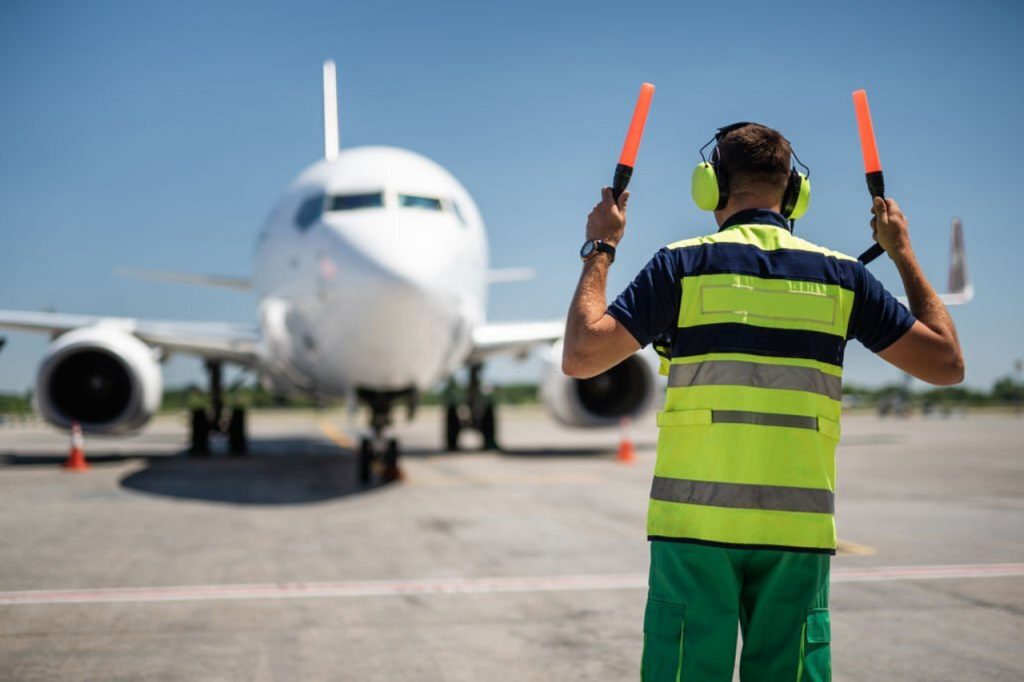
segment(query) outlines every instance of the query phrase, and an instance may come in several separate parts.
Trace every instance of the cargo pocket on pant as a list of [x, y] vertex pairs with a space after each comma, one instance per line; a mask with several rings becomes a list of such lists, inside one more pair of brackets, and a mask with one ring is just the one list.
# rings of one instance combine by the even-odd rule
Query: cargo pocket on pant
[[824, 608], [809, 609], [807, 614], [802, 645], [801, 660], [802, 673], [799, 679], [808, 682], [831, 682], [830, 635], [830, 621], [828, 609]]
[[682, 663], [685, 606], [649, 598], [646, 606], [643, 630], [644, 634], [644, 642], [641, 666], [641, 682], [676, 682]]

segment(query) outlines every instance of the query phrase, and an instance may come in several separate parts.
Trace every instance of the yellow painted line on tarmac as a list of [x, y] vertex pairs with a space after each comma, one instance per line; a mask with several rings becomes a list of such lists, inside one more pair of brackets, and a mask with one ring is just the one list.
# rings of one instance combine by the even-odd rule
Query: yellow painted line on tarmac
[[354, 449], [355, 447], [351, 440], [345, 434], [339, 430], [332, 424], [323, 419], [319, 424], [321, 430], [332, 442], [341, 447], [347, 449]]
[[846, 540], [839, 539], [836, 546], [837, 554], [858, 555], [873, 555], [877, 554], [877, 549], [873, 547]]

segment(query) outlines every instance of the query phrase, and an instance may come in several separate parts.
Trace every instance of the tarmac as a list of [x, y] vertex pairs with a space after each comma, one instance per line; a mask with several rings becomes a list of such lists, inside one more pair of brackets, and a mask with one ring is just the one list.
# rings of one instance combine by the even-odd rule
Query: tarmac
[[[0, 426], [0, 680], [78, 680], [613, 681], [638, 679], [648, 550], [643, 527], [657, 432], [651, 418], [633, 426], [638, 456], [632, 464], [617, 461], [618, 430], [571, 430], [554, 425], [538, 408], [506, 408], [500, 413], [499, 436], [504, 452], [441, 452], [441, 415], [429, 409], [398, 429], [406, 451], [401, 482], [360, 487], [350, 447], [356, 432], [340, 412], [259, 412], [251, 414], [252, 456], [191, 459], [182, 453], [187, 436], [185, 415], [161, 416], [142, 434], [124, 439], [86, 436], [89, 472], [62, 471], [69, 437], [39, 424]], [[835, 680], [1023, 680], [1024, 671], [1024, 418], [986, 413], [949, 419], [880, 420], [868, 414], [846, 415], [838, 459], [837, 518], [842, 547], [833, 563], [832, 650]]]

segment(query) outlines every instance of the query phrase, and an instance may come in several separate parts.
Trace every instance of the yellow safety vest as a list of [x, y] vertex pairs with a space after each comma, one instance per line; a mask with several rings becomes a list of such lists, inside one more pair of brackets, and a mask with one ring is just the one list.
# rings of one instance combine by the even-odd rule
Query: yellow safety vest
[[[774, 225], [738, 225], [713, 235], [670, 244], [669, 249], [693, 249], [694, 274], [682, 275], [680, 312], [672, 340], [659, 348], [668, 382], [665, 409], [658, 414], [657, 458], [648, 515], [649, 538], [757, 548], [834, 552], [836, 537], [834, 520], [835, 450], [840, 434], [842, 356], [855, 295], [839, 273], [848, 256], [813, 245]], [[741, 269], [750, 273], [750, 263], [765, 263], [766, 277], [728, 271], [737, 258], [747, 264]], [[787, 265], [800, 276], [786, 278]]]

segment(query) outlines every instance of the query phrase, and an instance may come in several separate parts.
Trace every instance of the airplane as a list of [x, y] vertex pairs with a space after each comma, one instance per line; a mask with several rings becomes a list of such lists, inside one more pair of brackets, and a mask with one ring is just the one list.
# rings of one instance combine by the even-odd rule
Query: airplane
[[[248, 450], [245, 409], [224, 405], [223, 366], [228, 363], [255, 371], [266, 388], [276, 395], [345, 396], [368, 407], [369, 429], [358, 447], [359, 480], [368, 482], [374, 469], [385, 479], [396, 477], [400, 446], [391, 433], [394, 406], [407, 404], [411, 416], [420, 394], [468, 367], [463, 400], [450, 390], [444, 416], [445, 446], [456, 451], [462, 430], [478, 430], [485, 449], [497, 448], [496, 406], [480, 382], [484, 363], [498, 354], [521, 356], [537, 347], [550, 347], [564, 335], [564, 322], [487, 323], [484, 317], [488, 284], [521, 279], [530, 273], [514, 268], [489, 270], [484, 221], [469, 192], [442, 166], [409, 150], [383, 146], [339, 148], [335, 64], [328, 60], [323, 66], [324, 157], [301, 172], [278, 199], [257, 238], [251, 278], [158, 272], [141, 274], [160, 280], [252, 291], [259, 296], [257, 325], [139, 319], [0, 309], [0, 328], [50, 334], [54, 338], [37, 368], [33, 405], [46, 422], [66, 430], [77, 422], [85, 433], [124, 434], [141, 429], [159, 408], [162, 395], [161, 364], [174, 353], [201, 357], [208, 375], [211, 408], [191, 411], [190, 454], [209, 454], [211, 433], [226, 434], [230, 453], [243, 454]], [[582, 381], [567, 377], [549, 360], [541, 393], [547, 410], [562, 423], [578, 426], [608, 425], [649, 411], [656, 396], [656, 358], [650, 352], [638, 354], [601, 376]]]
[[[78, 423], [84, 432], [118, 435], [140, 430], [159, 409], [163, 386], [160, 365], [174, 353], [201, 357], [209, 379], [210, 408], [192, 410], [189, 453], [198, 456], [210, 454], [210, 434], [226, 435], [229, 453], [242, 455], [248, 451], [245, 409], [224, 405], [223, 366], [229, 363], [255, 372], [273, 395], [345, 396], [350, 409], [358, 402], [368, 407], [369, 427], [358, 447], [358, 476], [365, 484], [378, 469], [384, 481], [396, 478], [400, 447], [392, 432], [394, 407], [405, 404], [411, 417], [421, 394], [444, 381], [454, 390], [456, 373], [468, 368], [465, 391], [448, 390], [444, 416], [444, 443], [448, 450], [458, 450], [460, 432], [479, 431], [485, 450], [498, 448], [495, 404], [480, 381], [485, 362], [500, 354], [520, 357], [536, 348], [546, 348], [540, 398], [549, 415], [567, 427], [610, 426], [653, 410], [662, 392], [658, 357], [650, 345], [597, 377], [581, 380], [563, 375], [559, 361], [564, 320], [488, 324], [485, 315], [487, 286], [530, 276], [526, 268], [489, 269], [484, 220], [468, 191], [442, 166], [412, 151], [386, 146], [339, 148], [335, 64], [329, 60], [323, 64], [324, 157], [301, 172], [274, 205], [257, 238], [251, 278], [145, 271], [132, 273], [156, 280], [251, 291], [258, 295], [258, 324], [247, 325], [0, 310], [0, 328], [50, 334], [53, 338], [37, 369], [33, 398], [36, 411], [51, 425], [66, 430]], [[959, 221], [955, 226], [949, 302], [966, 302], [974, 293], [967, 276]]]

